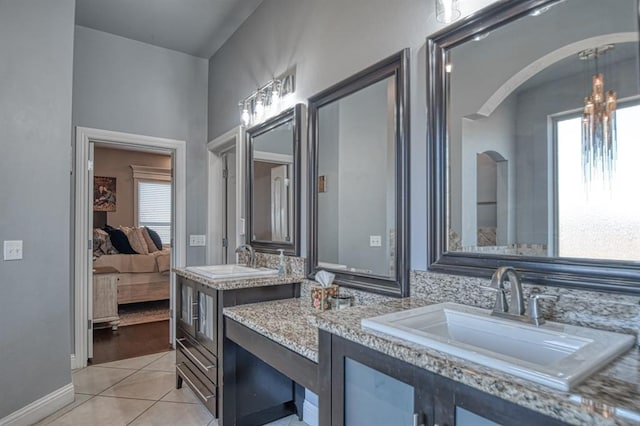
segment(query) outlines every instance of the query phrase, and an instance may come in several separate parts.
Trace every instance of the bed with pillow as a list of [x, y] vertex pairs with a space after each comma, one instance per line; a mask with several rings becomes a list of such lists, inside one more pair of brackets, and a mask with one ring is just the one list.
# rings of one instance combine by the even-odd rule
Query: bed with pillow
[[119, 272], [117, 285], [118, 289], [117, 303], [122, 304], [162, 300], [169, 299], [170, 289], [170, 249], [163, 246], [160, 238], [156, 232], [146, 227], [121, 227], [115, 228], [107, 225], [102, 229], [94, 228], [93, 239], [94, 245], [93, 262], [93, 267], [113, 267]]

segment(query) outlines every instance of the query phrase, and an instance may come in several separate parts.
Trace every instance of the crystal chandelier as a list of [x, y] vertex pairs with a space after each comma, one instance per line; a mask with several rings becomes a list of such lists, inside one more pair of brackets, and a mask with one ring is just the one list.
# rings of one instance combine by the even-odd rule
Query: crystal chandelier
[[604, 75], [598, 71], [598, 57], [614, 49], [614, 45], [607, 45], [585, 50], [579, 53], [579, 59], [584, 60], [594, 59], [596, 64], [596, 73], [592, 79], [592, 94], [584, 98], [584, 106], [582, 124], [582, 158], [583, 174], [586, 181], [590, 181], [594, 174], [598, 174], [604, 179], [610, 179], [615, 167], [617, 152], [616, 117], [617, 99], [617, 93], [610, 90], [605, 93], [604, 86]]

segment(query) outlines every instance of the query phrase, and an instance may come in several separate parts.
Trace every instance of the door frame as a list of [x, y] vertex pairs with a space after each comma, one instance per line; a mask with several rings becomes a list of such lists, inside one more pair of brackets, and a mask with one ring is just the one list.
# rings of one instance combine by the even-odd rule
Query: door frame
[[212, 140], [207, 145], [207, 207], [208, 211], [207, 218], [206, 258], [207, 264], [222, 264], [222, 235], [221, 224], [223, 220], [225, 206], [218, 201], [222, 199], [225, 183], [222, 175], [224, 166], [221, 154], [235, 147], [236, 157], [236, 239], [237, 243], [244, 241], [245, 230], [244, 223], [244, 196], [245, 190], [244, 185], [245, 179], [244, 166], [245, 162], [244, 143], [244, 130], [242, 126], [237, 126]]
[[[75, 133], [74, 192], [75, 196], [74, 209], [74, 314], [74, 352], [71, 356], [71, 369], [86, 367], [87, 362], [89, 311], [88, 307], [89, 283], [92, 273], [89, 263], [92, 255], [89, 249], [89, 242], [93, 239], [89, 229], [91, 211], [89, 207], [91, 204], [89, 188], [94, 184], [89, 181], [90, 171], [94, 166], [89, 164], [90, 144], [94, 142], [104, 145], [135, 147], [146, 149], [160, 149], [172, 151], [173, 156], [174, 178], [172, 246], [171, 251], [171, 268], [186, 265], [186, 141], [154, 137], [78, 126]], [[175, 275], [172, 271], [170, 278], [171, 313], [170, 318], [170, 344], [174, 345], [175, 301]]]

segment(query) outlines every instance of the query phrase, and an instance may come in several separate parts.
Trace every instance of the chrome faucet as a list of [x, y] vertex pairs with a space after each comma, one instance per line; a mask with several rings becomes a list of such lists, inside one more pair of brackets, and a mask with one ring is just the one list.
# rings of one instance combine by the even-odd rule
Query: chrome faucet
[[[494, 306], [494, 312], [499, 313], [507, 313], [513, 315], [524, 315], [525, 312], [522, 287], [520, 277], [515, 269], [509, 266], [503, 266], [498, 268], [492, 276], [491, 287], [497, 290], [497, 295], [496, 302]], [[504, 282], [507, 278], [510, 284], [510, 300], [507, 305], [506, 301]]]
[[[538, 326], [544, 323], [538, 304], [538, 299], [549, 299], [558, 300], [558, 297], [554, 295], [542, 294], [534, 289], [531, 294], [528, 303], [527, 316], [525, 313], [524, 298], [520, 276], [514, 268], [509, 266], [502, 266], [497, 269], [492, 277], [491, 286], [485, 288], [496, 292], [496, 300], [493, 308], [492, 315], [503, 317], [533, 324]], [[510, 284], [510, 300], [507, 302], [504, 283], [507, 278]]]
[[249, 267], [255, 268], [256, 266], [256, 257], [254, 249], [251, 245], [247, 244], [243, 244], [236, 248], [235, 252], [236, 254], [241, 253], [245, 249], [248, 253], [248, 259], [246, 265]]

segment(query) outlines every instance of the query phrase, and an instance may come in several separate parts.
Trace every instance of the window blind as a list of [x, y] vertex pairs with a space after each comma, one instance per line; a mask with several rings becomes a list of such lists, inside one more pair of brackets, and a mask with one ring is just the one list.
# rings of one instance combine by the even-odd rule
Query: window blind
[[158, 233], [164, 245], [170, 243], [171, 235], [171, 221], [172, 211], [171, 182], [164, 182], [138, 181], [138, 226], [146, 226]]

